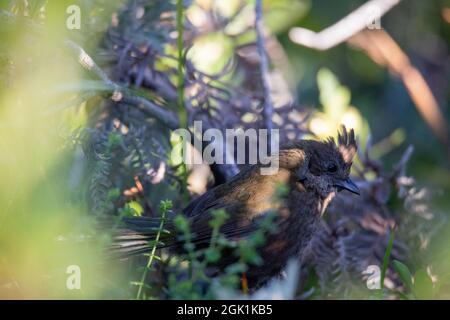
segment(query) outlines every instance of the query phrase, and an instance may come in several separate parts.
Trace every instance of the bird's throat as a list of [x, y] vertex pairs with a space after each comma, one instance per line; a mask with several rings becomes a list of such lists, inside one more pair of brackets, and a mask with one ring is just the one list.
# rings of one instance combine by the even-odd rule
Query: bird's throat
[[323, 198], [320, 199], [318, 203], [318, 210], [320, 214], [320, 216], [322, 216], [330, 203], [334, 198], [336, 194], [336, 192], [331, 192], [327, 197]]

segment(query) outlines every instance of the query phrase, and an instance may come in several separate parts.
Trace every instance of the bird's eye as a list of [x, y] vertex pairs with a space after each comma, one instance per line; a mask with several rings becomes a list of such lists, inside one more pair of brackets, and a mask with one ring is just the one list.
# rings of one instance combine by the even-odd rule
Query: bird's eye
[[331, 173], [335, 173], [337, 170], [337, 166], [334, 164], [330, 164], [327, 168], [327, 172]]

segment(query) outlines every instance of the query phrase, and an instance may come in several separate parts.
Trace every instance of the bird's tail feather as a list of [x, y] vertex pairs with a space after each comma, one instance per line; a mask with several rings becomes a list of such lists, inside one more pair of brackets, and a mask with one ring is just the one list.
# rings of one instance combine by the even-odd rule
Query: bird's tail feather
[[164, 248], [172, 246], [176, 238], [174, 234], [171, 230], [173, 230], [171, 223], [165, 223], [162, 229], [160, 228], [161, 220], [156, 218], [140, 217], [134, 217], [132, 218], [126, 218], [122, 220], [120, 225], [114, 233], [110, 250], [114, 256], [118, 256], [123, 258], [134, 255], [143, 253], [150, 252], [155, 245], [158, 248]]

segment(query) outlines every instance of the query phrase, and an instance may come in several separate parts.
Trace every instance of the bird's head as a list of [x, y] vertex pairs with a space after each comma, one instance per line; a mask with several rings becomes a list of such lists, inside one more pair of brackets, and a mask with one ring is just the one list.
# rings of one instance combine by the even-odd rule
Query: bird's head
[[342, 190], [346, 190], [359, 195], [359, 189], [349, 177], [352, 161], [357, 149], [355, 137], [353, 129], [348, 132], [344, 126], [338, 137], [338, 143], [336, 144], [333, 138], [323, 141], [305, 140], [291, 143], [280, 148], [280, 167], [291, 170], [291, 176], [297, 188], [301, 191], [307, 191], [316, 193], [323, 198], [327, 198], [331, 194], [333, 194]]

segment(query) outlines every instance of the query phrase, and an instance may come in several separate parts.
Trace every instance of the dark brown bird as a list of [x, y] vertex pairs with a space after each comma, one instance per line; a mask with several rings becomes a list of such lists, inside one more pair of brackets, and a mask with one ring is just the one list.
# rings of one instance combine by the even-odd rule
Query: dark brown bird
[[[263, 262], [260, 266], [250, 265], [246, 274], [250, 288], [259, 287], [272, 277], [280, 273], [290, 258], [301, 255], [313, 236], [317, 223], [337, 191], [346, 190], [359, 194], [357, 186], [350, 180], [349, 175], [353, 157], [357, 148], [353, 129], [348, 133], [344, 126], [336, 144], [332, 138], [324, 141], [303, 140], [289, 143], [281, 147], [278, 153], [279, 169], [277, 173], [272, 175], [261, 175], [261, 165], [253, 165], [242, 171], [229, 181], [212, 189], [193, 201], [182, 212], [189, 220], [194, 236], [192, 240], [197, 249], [208, 248], [211, 235], [210, 219], [212, 210], [224, 209], [230, 217], [221, 228], [221, 233], [231, 240], [243, 239], [259, 228], [259, 221], [270, 211], [275, 212], [276, 232], [267, 234], [265, 243], [257, 250]], [[148, 242], [155, 239], [155, 220], [150, 218], [133, 218], [125, 220], [127, 228], [116, 239], [115, 248], [116, 252], [127, 254], [141, 253], [149, 250]], [[183, 244], [177, 236], [175, 226], [169, 221], [164, 227], [172, 232], [170, 239], [164, 239], [165, 245], [178, 253], [182, 252]], [[223, 254], [217, 266], [221, 270], [232, 263], [236, 262], [236, 256]], [[288, 186], [288, 193], [283, 201], [273, 201], [279, 184]]]

